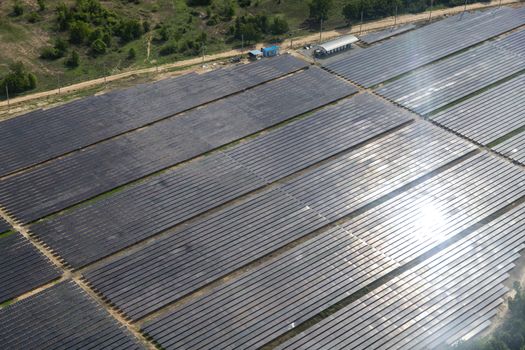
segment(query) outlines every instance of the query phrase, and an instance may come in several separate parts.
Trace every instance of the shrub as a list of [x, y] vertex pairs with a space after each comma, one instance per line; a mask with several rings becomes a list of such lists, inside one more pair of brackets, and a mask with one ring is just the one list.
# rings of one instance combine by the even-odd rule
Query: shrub
[[45, 0], [37, 0], [37, 2], [39, 9], [40, 12], [45, 11], [47, 6]]
[[106, 44], [100, 39], [96, 39], [91, 45], [91, 53], [93, 56], [97, 56], [105, 53], [107, 48]]
[[5, 76], [1, 82], [1, 86], [5, 89], [6, 85], [10, 93], [18, 93], [33, 89], [36, 87], [36, 79], [35, 75], [27, 71], [25, 67], [22, 62], [17, 62], [9, 65], [9, 73]]
[[73, 68], [78, 67], [80, 62], [80, 58], [78, 52], [75, 50], [73, 50], [68, 58], [65, 63], [66, 65], [67, 66]]
[[127, 58], [131, 60], [136, 58], [136, 50], [134, 48], [130, 48], [128, 51], [128, 53]]
[[170, 43], [168, 43], [161, 47], [161, 48], [159, 51], [159, 55], [164, 56], [165, 56], [179, 52], [178, 51], [178, 45], [174, 42]]
[[24, 11], [24, 8], [22, 4], [19, 0], [16, 0], [13, 2], [12, 15], [16, 17], [23, 15]]

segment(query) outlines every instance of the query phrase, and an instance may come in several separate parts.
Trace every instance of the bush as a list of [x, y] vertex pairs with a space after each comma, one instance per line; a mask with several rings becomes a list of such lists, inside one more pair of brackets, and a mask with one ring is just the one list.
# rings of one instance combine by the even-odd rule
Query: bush
[[237, 0], [238, 3], [241, 8], [245, 8], [250, 6], [251, 2], [251, 0]]
[[91, 53], [94, 57], [95, 56], [101, 55], [105, 53], [107, 48], [106, 44], [100, 39], [96, 39], [91, 45]]
[[78, 67], [80, 62], [80, 58], [78, 52], [75, 50], [73, 50], [68, 58], [65, 63], [66, 65], [67, 66], [73, 68]]
[[25, 67], [22, 62], [17, 62], [9, 65], [9, 73], [1, 80], [1, 85], [5, 91], [6, 85], [10, 93], [14, 94], [34, 89], [36, 86], [36, 79], [35, 75], [27, 71]]
[[322, 18], [322, 20], [327, 20], [328, 18], [328, 13], [330, 9], [332, 6], [332, 0], [312, 0], [309, 4], [309, 18], [315, 20], [316, 22], [320, 22]]
[[45, 0], [37, 0], [37, 2], [39, 9], [40, 12], [45, 11], [47, 6]]
[[84, 43], [89, 36], [91, 31], [90, 26], [85, 22], [78, 20], [80, 21], [74, 21], [74, 22], [70, 24], [69, 37], [69, 41], [75, 44], [80, 44]]
[[16, 0], [13, 2], [12, 15], [16, 17], [23, 15], [24, 11], [24, 8], [22, 4], [19, 0]]
[[128, 53], [127, 58], [131, 60], [132, 60], [136, 58], [136, 50], [134, 48], [130, 48], [128, 51]]
[[36, 12], [32, 12], [28, 14], [27, 18], [28, 22], [33, 23], [35, 23], [41, 20], [43, 18]]
[[159, 51], [159, 55], [164, 56], [165, 56], [179, 52], [178, 51], [178, 46], [177, 44], [173, 42], [174, 43], [168, 43], [163, 46]]
[[40, 57], [40, 58], [48, 60], [53, 60], [59, 58], [56, 49], [53, 47], [45, 47], [41, 50]]
[[132, 19], [123, 19], [120, 23], [118, 30], [118, 34], [123, 42], [128, 42], [135, 39], [139, 38], [142, 34], [143, 27], [139, 21]]
[[271, 33], [275, 35], [278, 35], [286, 33], [289, 31], [289, 26], [287, 22], [284, 18], [276, 17], [275, 17], [271, 26]]
[[186, 2], [188, 6], [206, 6], [210, 5], [212, 1], [210, 0], [187, 0]]

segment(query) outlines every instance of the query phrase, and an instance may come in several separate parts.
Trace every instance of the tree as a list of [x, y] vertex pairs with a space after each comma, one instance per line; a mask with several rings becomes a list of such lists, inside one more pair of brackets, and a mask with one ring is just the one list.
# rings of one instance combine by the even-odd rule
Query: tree
[[91, 45], [91, 53], [93, 56], [97, 56], [105, 53], [107, 48], [106, 44], [100, 39], [96, 39]]
[[74, 22], [70, 24], [69, 39], [69, 41], [75, 44], [82, 44], [89, 36], [91, 31], [90, 27], [86, 22], [82, 21], [78, 20], [80, 21], [74, 21]]
[[251, 4], [251, 0], [237, 0], [238, 3], [241, 8], [245, 8], [250, 6]]
[[190, 6], [207, 6], [211, 4], [211, 0], [187, 0], [187, 5]]
[[4, 90], [6, 85], [10, 93], [18, 93], [33, 89], [36, 87], [36, 79], [35, 75], [27, 71], [25, 67], [22, 62], [19, 61], [14, 63], [9, 66], [9, 72], [4, 78], [1, 83]]
[[45, 0], [37, 0], [37, 3], [39, 7], [39, 11], [41, 12], [46, 10], [46, 4]]
[[286, 19], [278, 17], [274, 17], [273, 22], [271, 26], [271, 33], [275, 35], [278, 35], [286, 33], [289, 31], [289, 26], [286, 20]]
[[12, 15], [16, 17], [23, 15], [24, 11], [24, 8], [22, 4], [19, 0], [16, 0], [13, 2]]
[[332, 5], [332, 0], [312, 0], [309, 4], [309, 15], [310, 19], [312, 19], [317, 22], [319, 22], [322, 20], [327, 20], [328, 18], [328, 13]]
[[136, 58], [136, 51], [133, 47], [128, 50], [128, 59], [132, 60]]
[[75, 50], [73, 50], [68, 58], [65, 63], [66, 65], [67, 66], [73, 68], [78, 67], [80, 62], [80, 58], [78, 52]]

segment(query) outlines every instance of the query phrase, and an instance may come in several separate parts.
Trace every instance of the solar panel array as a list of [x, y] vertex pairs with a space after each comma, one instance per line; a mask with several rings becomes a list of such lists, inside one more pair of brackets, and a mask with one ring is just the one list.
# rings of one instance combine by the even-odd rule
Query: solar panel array
[[502, 284], [508, 278], [508, 274], [523, 247], [525, 239], [525, 207], [521, 206], [516, 208], [443, 250], [345, 307], [329, 317], [281, 345], [279, 349], [309, 349], [313, 348], [334, 349], [364, 348], [369, 349], [420, 349], [436, 347], [445, 341], [450, 344], [466, 336], [474, 334], [487, 326], [499, 307], [507, 290]]
[[521, 132], [521, 133], [498, 145], [494, 147], [495, 151], [504, 155], [524, 165], [525, 165], [525, 132]]
[[59, 269], [55, 266], [26, 239], [20, 233], [15, 233], [5, 236], [0, 236], [0, 303], [4, 302], [36, 288], [60, 277]]
[[484, 145], [487, 145], [501, 138], [519, 128], [525, 125], [525, 75], [519, 76], [463, 101], [433, 116], [432, 120], [466, 137]]
[[[0, 180], [0, 205], [10, 220], [17, 221], [37, 245], [16, 232], [0, 235], [0, 301], [18, 298], [10, 307], [0, 307], [0, 344], [9, 348], [141, 348], [145, 345], [168, 349], [259, 348], [279, 344], [280, 348], [423, 348], [471, 336], [489, 325], [508, 290], [503, 285], [525, 242], [525, 171], [499, 155], [525, 162], [524, 150], [522, 29], [466, 50], [462, 50], [525, 23], [525, 6], [454, 16], [363, 49], [331, 65], [337, 73], [367, 86], [389, 80], [375, 92], [360, 91], [332, 74], [287, 56], [200, 75], [195, 74], [86, 100], [5, 122], [32, 158], [5, 153], [14, 164], [0, 168], [0, 175], [56, 157]], [[46, 116], [53, 122], [92, 118], [76, 124], [86, 126], [78, 140], [70, 141], [78, 131], [67, 127], [50, 133], [51, 140], [64, 136], [63, 142], [47, 150], [35, 148], [35, 131], [47, 132], [41, 121]], [[493, 148], [496, 152], [478, 146], [444, 129]], [[57, 268], [45, 255], [51, 253], [64, 264]], [[433, 116], [432, 122], [418, 117], [406, 109]], [[49, 282], [71, 274], [75, 281]], [[379, 96], [377, 92], [407, 107], [401, 108]], [[145, 337], [132, 335], [139, 329]]]
[[71, 349], [145, 349], [137, 342], [134, 337], [83, 291], [79, 286], [72, 281], [65, 281], [0, 310], [0, 342], [5, 349], [56, 349], [60, 348]]
[[1, 217], [0, 220], [0, 233], [3, 233], [7, 231], [11, 230], [11, 228], [9, 224], [4, 220]]
[[370, 87], [398, 76], [429, 63], [449, 55], [525, 24], [525, 8], [521, 7], [516, 9], [504, 8], [489, 11], [459, 14], [423, 27], [417, 30], [409, 32], [392, 39], [326, 65], [326, 69], [366, 87]]
[[312, 68], [294, 75], [280, 79], [213, 103], [201, 108], [155, 124], [149, 127], [96, 145], [0, 181], [0, 203], [17, 219], [23, 222], [29, 222], [53, 213], [144, 176], [189, 159], [208, 151], [342, 98], [356, 92], [355, 88], [317, 68]]
[[[523, 182], [525, 176], [523, 172], [504, 162], [485, 155], [474, 157], [354, 218], [347, 222], [291, 249], [277, 258], [221, 285], [145, 324], [142, 330], [164, 349], [184, 348], [205, 349], [218, 347], [231, 348], [256, 348], [263, 345], [375, 280], [401, 264], [412, 260], [442, 241], [459, 233], [524, 194]], [[421, 216], [420, 208], [428, 208], [419, 204], [426, 199], [442, 215], [442, 219], [429, 225], [427, 218]], [[402, 236], [406, 241], [400, 242]]]
[[273, 59], [265, 60], [254, 64], [237, 66], [229, 69], [223, 69], [200, 75], [192, 74], [151, 84], [142, 85], [129, 89], [86, 98], [54, 108], [46, 110], [40, 110], [0, 123], [0, 176], [52, 158], [110, 137], [145, 125], [169, 116], [246, 89], [304, 68], [308, 64], [287, 55]]
[[426, 115], [453, 102], [503, 79], [525, 70], [525, 58], [516, 57], [505, 50], [500, 49], [490, 43], [486, 43], [480, 46], [425, 67], [399, 79], [386, 84], [375, 91], [381, 95], [422, 115]]
[[383, 40], [409, 31], [417, 27], [415, 24], [407, 24], [401, 26], [393, 27], [389, 29], [373, 32], [360, 36], [359, 35], [359, 40], [367, 44], [372, 44]]

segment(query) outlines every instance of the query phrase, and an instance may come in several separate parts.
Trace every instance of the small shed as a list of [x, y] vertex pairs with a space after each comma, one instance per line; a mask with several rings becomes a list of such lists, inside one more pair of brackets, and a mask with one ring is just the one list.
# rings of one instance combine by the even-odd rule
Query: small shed
[[358, 38], [352, 35], [346, 35], [330, 41], [321, 44], [316, 47], [315, 54], [319, 56], [325, 56], [333, 54], [338, 52], [343, 51], [351, 47], [351, 45], [359, 40]]
[[259, 50], [252, 50], [248, 52], [248, 55], [249, 59], [253, 60], [257, 60], [261, 59], [262, 56], [263, 58], [263, 53]]
[[274, 46], [276, 45], [264, 48], [261, 49], [262, 52], [264, 57], [270, 57], [277, 56], [279, 53], [279, 46]]

